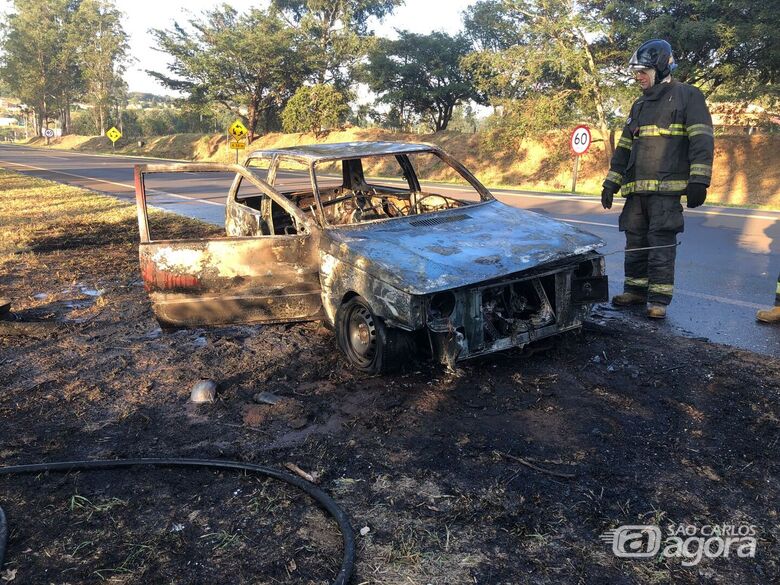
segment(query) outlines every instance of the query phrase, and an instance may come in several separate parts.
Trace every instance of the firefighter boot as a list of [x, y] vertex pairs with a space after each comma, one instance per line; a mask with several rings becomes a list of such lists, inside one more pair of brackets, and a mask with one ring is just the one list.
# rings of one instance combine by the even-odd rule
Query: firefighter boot
[[611, 301], [613, 305], [618, 306], [643, 305], [647, 302], [646, 295], [644, 295], [632, 292], [624, 292], [624, 293], [614, 296]]
[[769, 323], [773, 324], [780, 323], [780, 306], [776, 306], [771, 309], [758, 311], [756, 315], [757, 320], [765, 323]]
[[666, 305], [658, 303], [648, 303], [646, 314], [648, 318], [663, 319], [666, 317]]

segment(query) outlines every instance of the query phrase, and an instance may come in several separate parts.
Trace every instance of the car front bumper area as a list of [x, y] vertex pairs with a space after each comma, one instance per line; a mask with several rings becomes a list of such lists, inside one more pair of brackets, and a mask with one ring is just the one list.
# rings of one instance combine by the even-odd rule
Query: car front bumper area
[[455, 362], [515, 347], [522, 347], [532, 342], [580, 327], [592, 304], [606, 301], [608, 297], [608, 282], [604, 270], [604, 258], [597, 254], [592, 256], [538, 269], [529, 274], [521, 274], [457, 290], [439, 292], [427, 298], [426, 308], [428, 333], [431, 352], [438, 361], [452, 366]]

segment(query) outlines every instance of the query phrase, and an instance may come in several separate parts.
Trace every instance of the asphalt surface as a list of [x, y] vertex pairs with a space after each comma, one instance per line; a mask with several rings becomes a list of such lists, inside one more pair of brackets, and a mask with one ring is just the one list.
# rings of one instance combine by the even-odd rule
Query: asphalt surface
[[[685, 335], [704, 338], [776, 357], [780, 356], [780, 326], [768, 326], [755, 322], [755, 311], [773, 305], [776, 278], [780, 268], [780, 212], [704, 206], [695, 210], [685, 210], [685, 231], [679, 238], [674, 299], [665, 322], [652, 321], [653, 326], [668, 328]], [[113, 195], [123, 200], [134, 200], [132, 164], [137, 163], [170, 162], [157, 159], [89, 154], [0, 144], [0, 167]], [[622, 287], [624, 238], [616, 226], [623, 200], [616, 199], [613, 209], [605, 212], [596, 198], [513, 190], [491, 189], [492, 194], [506, 203], [555, 217], [598, 235], [604, 239], [611, 293], [620, 292]], [[194, 173], [157, 175], [147, 185], [149, 203], [157, 207], [219, 224], [223, 224], [226, 193], [233, 178], [231, 174], [209, 174], [207, 179]], [[436, 184], [436, 191], [462, 197], [466, 191], [462, 186]], [[280, 181], [308, 185], [308, 177], [295, 173], [280, 173]], [[628, 318], [645, 322], [642, 310], [624, 311]], [[618, 312], [606, 304], [599, 307], [598, 313], [613, 316]]]

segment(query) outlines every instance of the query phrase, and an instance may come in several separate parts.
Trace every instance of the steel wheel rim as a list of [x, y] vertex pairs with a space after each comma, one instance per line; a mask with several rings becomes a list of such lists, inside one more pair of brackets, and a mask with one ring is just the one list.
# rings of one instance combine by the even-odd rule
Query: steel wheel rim
[[359, 306], [355, 306], [351, 311], [348, 317], [347, 324], [347, 338], [350, 352], [357, 362], [363, 365], [367, 365], [372, 362], [376, 353], [376, 346], [377, 342], [376, 333], [376, 328], [373, 316], [367, 307]]

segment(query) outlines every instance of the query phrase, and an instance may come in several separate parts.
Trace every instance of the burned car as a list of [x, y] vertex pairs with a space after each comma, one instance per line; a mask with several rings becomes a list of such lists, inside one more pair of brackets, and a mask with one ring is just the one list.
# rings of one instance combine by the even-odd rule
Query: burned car
[[[370, 373], [385, 372], [424, 352], [445, 364], [515, 347], [580, 327], [592, 304], [608, 298], [604, 259], [596, 250], [604, 243], [597, 237], [555, 219], [500, 203], [461, 163], [432, 145], [385, 142], [357, 142], [303, 146], [250, 153], [244, 165], [192, 163], [135, 166], [135, 182], [139, 216], [141, 272], [155, 315], [163, 326], [186, 327], [239, 323], [271, 323], [321, 320], [334, 330], [340, 349], [355, 368]], [[151, 239], [147, 217], [147, 181], [156, 173], [230, 173], [223, 236], [196, 240]]]

